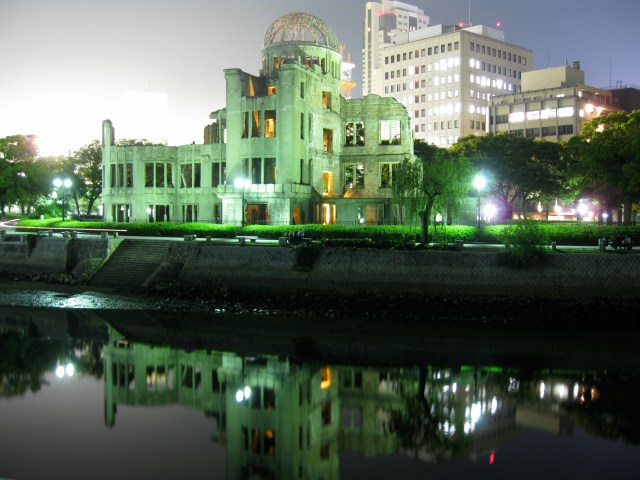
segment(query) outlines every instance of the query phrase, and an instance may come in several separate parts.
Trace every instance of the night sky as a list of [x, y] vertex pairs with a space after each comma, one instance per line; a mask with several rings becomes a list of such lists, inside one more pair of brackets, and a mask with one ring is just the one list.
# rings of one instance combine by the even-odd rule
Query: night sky
[[[210, 112], [224, 107], [224, 68], [239, 68], [258, 75], [263, 37], [272, 22], [284, 14], [301, 10], [316, 15], [332, 26], [356, 65], [353, 78], [361, 84], [360, 64], [365, 0], [247, 0], [231, 2], [212, 0], [110, 0], [2, 0], [0, 7], [0, 138], [12, 134], [38, 134], [42, 154], [64, 154], [100, 137], [102, 119], [112, 119], [118, 138], [146, 138], [175, 145], [202, 141], [202, 131]], [[424, 9], [432, 24], [468, 22], [471, 9], [471, 23], [493, 26], [500, 20], [507, 41], [533, 50], [537, 69], [580, 60], [589, 86], [604, 87], [612, 83], [640, 84], [640, 62], [638, 58], [640, 6], [639, 0], [539, 0], [531, 3], [520, 0], [472, 0], [469, 10], [469, 0], [421, 0], [409, 2]], [[352, 96], [359, 97], [362, 90], [355, 88]]]

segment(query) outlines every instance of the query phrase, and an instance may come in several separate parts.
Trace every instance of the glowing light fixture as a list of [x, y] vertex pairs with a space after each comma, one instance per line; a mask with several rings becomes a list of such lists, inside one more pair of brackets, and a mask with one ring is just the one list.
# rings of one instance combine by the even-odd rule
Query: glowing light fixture
[[65, 376], [67, 377], [71, 377], [73, 376], [75, 372], [75, 368], [73, 364], [69, 362], [65, 365], [60, 364], [56, 367], [55, 372], [56, 377], [60, 379], [64, 378]]
[[243, 387], [245, 388], [241, 388], [236, 391], [235, 396], [236, 402], [240, 403], [241, 402], [245, 400], [248, 400], [251, 396], [251, 388], [248, 386]]
[[477, 226], [480, 227], [481, 217], [481, 201], [480, 197], [481, 191], [485, 188], [487, 183], [486, 178], [482, 175], [478, 173], [473, 180], [473, 185], [477, 192], [478, 197], [477, 198]]
[[[65, 215], [66, 205], [65, 206], [66, 191], [72, 186], [72, 182], [70, 179], [66, 178], [63, 180], [59, 178], [55, 178], [53, 181], [53, 186], [59, 189], [62, 188], [62, 221], [66, 220], [65, 219]], [[53, 197], [57, 199], [57, 194]]]
[[497, 210], [496, 206], [491, 203], [490, 203], [485, 206], [483, 210], [484, 216], [485, 219], [489, 222], [494, 218], [497, 211]]
[[239, 403], [244, 399], [244, 398], [242, 390], [237, 390], [235, 396], [236, 401]]

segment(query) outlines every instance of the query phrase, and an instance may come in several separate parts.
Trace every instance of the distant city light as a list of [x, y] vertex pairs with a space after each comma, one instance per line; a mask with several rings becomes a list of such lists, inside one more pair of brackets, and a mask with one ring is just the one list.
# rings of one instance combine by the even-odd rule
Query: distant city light
[[68, 363], [65, 365], [58, 365], [55, 370], [55, 374], [57, 378], [61, 379], [65, 377], [65, 376], [69, 377], [73, 376], [75, 372], [75, 368], [73, 364], [72, 363]]

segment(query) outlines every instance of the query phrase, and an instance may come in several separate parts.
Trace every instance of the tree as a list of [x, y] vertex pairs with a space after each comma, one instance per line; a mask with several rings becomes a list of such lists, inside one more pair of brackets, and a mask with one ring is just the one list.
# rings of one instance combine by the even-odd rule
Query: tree
[[9, 205], [18, 202], [23, 192], [21, 188], [25, 186], [21, 180], [26, 177], [27, 171], [32, 165], [37, 156], [37, 146], [35, 142], [35, 136], [31, 135], [13, 135], [0, 139], [0, 216], [4, 216], [5, 208]]
[[15, 199], [15, 203], [19, 206], [23, 215], [29, 215], [40, 201], [42, 198], [47, 196], [51, 190], [51, 172], [50, 167], [45, 159], [39, 158], [18, 163], [17, 173], [13, 190]]
[[72, 190], [76, 204], [76, 208], [79, 214], [79, 206], [78, 197], [87, 199], [86, 213], [91, 214], [95, 203], [101, 194], [102, 190], [102, 148], [101, 143], [97, 140], [93, 140], [92, 142], [82, 147], [74, 152], [68, 157], [66, 170], [75, 177], [74, 185]]
[[[413, 451], [416, 458], [419, 454], [429, 453], [437, 463], [454, 458], [458, 458], [469, 451], [470, 441], [464, 434], [463, 416], [453, 414], [456, 410], [454, 395], [441, 395], [441, 385], [435, 384], [426, 389], [426, 370], [425, 366], [419, 366], [419, 380], [417, 385], [406, 384], [401, 392], [402, 404], [391, 411], [391, 428], [397, 439], [400, 447], [407, 451]], [[453, 427], [447, 432], [444, 428], [445, 423]]]
[[526, 215], [528, 201], [547, 199], [565, 195], [568, 189], [566, 156], [562, 155], [563, 145], [552, 142], [502, 133], [480, 136], [470, 135], [462, 138], [450, 149], [455, 153], [466, 156], [472, 160], [476, 171], [491, 172], [493, 192], [504, 205], [510, 205], [513, 211], [517, 209], [513, 206], [518, 204], [522, 214]]
[[631, 204], [640, 198], [640, 109], [632, 112], [616, 112], [597, 117], [583, 125], [583, 129], [579, 137], [571, 140], [569, 144], [577, 161], [572, 172], [581, 192], [599, 197], [605, 204], [606, 212], [624, 205], [624, 224], [631, 224]]
[[465, 157], [453, 155], [447, 150], [416, 140], [414, 147], [415, 157], [406, 159], [400, 164], [397, 174], [394, 178], [394, 196], [397, 201], [407, 206], [411, 214], [418, 214], [421, 220], [421, 243], [428, 243], [428, 227], [433, 209], [444, 211], [457, 202], [464, 195], [468, 192], [471, 173], [471, 164]]

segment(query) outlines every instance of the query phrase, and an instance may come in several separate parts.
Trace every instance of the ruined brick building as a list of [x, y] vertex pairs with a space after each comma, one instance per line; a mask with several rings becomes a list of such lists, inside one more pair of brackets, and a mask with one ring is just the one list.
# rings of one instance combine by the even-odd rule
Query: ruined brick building
[[226, 69], [226, 106], [210, 114], [211, 123], [205, 127], [203, 143], [178, 146], [115, 146], [115, 126], [108, 120], [103, 121], [103, 202], [105, 219], [116, 221], [149, 221], [204, 222], [238, 224], [281, 224], [317, 223], [368, 224], [394, 223], [398, 216], [391, 201], [395, 167], [404, 159], [412, 156], [414, 139], [407, 110], [395, 99], [372, 95], [359, 99], [346, 99], [341, 94], [343, 83], [343, 61], [340, 45], [333, 30], [319, 18], [305, 13], [292, 13], [277, 19], [266, 31], [259, 74], [253, 75], [236, 68]]

